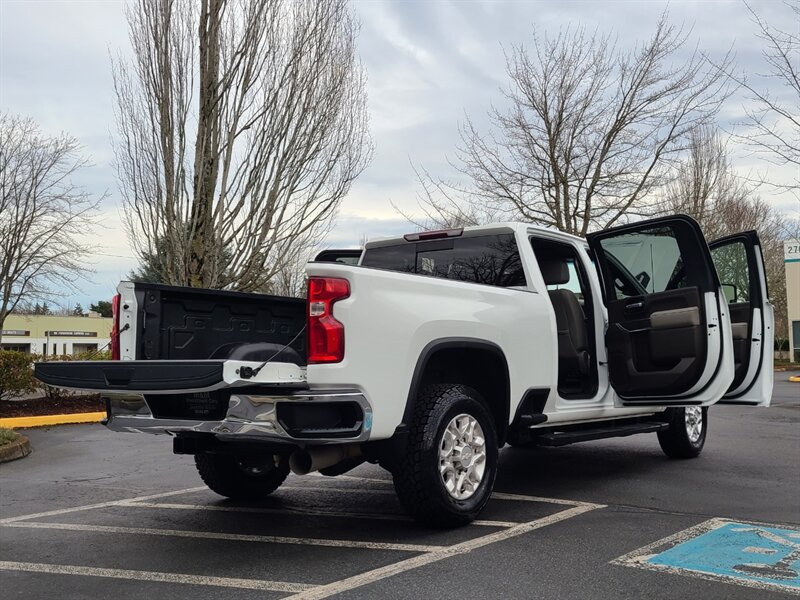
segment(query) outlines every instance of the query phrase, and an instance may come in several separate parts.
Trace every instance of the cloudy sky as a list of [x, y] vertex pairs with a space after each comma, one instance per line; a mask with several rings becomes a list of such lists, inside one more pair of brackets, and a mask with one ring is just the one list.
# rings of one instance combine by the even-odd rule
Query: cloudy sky
[[[507, 84], [503, 47], [529, 42], [533, 26], [551, 32], [570, 25], [585, 25], [603, 32], [613, 31], [624, 48], [649, 36], [667, 3], [655, 0], [625, 1], [407, 1], [357, 1], [352, 4], [362, 24], [358, 48], [369, 77], [368, 92], [375, 157], [343, 203], [337, 224], [328, 241], [329, 246], [355, 246], [361, 237], [402, 233], [410, 227], [391, 204], [415, 213], [418, 188], [411, 164], [423, 166], [433, 173], [446, 176], [450, 172], [447, 161], [458, 141], [458, 125], [467, 113], [480, 125], [486, 126], [485, 114], [492, 104], [503, 104], [500, 89]], [[49, 133], [67, 132], [80, 140], [95, 166], [82, 173], [80, 182], [97, 193], [108, 190], [110, 196], [103, 206], [102, 222], [91, 242], [97, 246], [94, 277], [66, 301], [87, 306], [90, 302], [111, 296], [118, 281], [136, 264], [119, 217], [119, 197], [112, 165], [111, 138], [115, 131], [109, 54], [128, 53], [127, 34], [122, 2], [99, 0], [92, 1], [0, 0], [0, 110], [32, 117]], [[717, 59], [733, 48], [740, 69], [753, 73], [764, 71], [755, 27], [742, 1], [672, 1], [669, 5], [670, 20], [691, 30], [691, 42]], [[742, 174], [761, 173], [773, 178], [786, 176], [734, 145], [735, 164]], [[752, 6], [769, 22], [787, 27], [788, 10], [780, 1], [753, 1]], [[726, 104], [721, 118], [728, 126], [740, 119], [746, 100], [739, 94]], [[765, 194], [765, 198], [787, 213], [797, 211], [796, 200]]]

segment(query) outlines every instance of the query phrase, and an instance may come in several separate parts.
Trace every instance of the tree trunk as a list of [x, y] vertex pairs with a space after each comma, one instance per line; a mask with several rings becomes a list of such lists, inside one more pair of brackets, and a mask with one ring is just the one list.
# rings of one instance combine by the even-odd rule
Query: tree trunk
[[203, 0], [199, 31], [199, 73], [200, 77], [198, 127], [195, 151], [194, 193], [189, 231], [190, 254], [189, 271], [189, 285], [193, 287], [213, 287], [215, 260], [208, 260], [209, 255], [214, 256], [216, 245], [213, 224], [213, 207], [218, 171], [219, 147], [219, 102], [220, 25], [224, 0]]

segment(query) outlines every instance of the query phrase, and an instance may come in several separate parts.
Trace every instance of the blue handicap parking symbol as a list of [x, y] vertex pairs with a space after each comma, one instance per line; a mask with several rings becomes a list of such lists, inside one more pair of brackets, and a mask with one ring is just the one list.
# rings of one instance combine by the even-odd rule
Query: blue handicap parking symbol
[[648, 558], [646, 562], [651, 565], [698, 572], [730, 578], [800, 589], [800, 531], [745, 523], [727, 522], [721, 526], [686, 541], [679, 543], [664, 551]]

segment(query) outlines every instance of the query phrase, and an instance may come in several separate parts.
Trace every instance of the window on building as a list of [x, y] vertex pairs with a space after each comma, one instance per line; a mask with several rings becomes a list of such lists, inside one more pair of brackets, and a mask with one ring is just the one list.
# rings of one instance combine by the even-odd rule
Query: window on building
[[17, 352], [30, 353], [31, 349], [30, 344], [9, 343], [5, 345], [5, 343], [0, 345], [0, 349], [4, 350]]
[[98, 347], [98, 344], [94, 343], [91, 344], [87, 343], [73, 343], [73, 355], [78, 355], [97, 351]]

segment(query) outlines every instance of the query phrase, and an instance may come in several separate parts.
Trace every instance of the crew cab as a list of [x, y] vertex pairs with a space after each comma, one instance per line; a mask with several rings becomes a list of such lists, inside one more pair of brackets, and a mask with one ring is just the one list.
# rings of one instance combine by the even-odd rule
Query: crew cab
[[48, 385], [99, 392], [107, 402], [107, 426], [116, 431], [173, 435], [175, 453], [194, 454], [199, 474], [213, 491], [230, 498], [261, 498], [278, 488], [290, 472], [338, 475], [368, 460], [390, 470], [401, 503], [418, 520], [440, 528], [466, 524], [480, 513], [492, 493], [500, 450], [505, 444], [554, 446], [608, 437], [655, 432], [664, 452], [672, 458], [698, 457], [707, 435], [708, 407], [717, 404], [769, 405], [772, 388], [773, 311], [768, 295], [758, 234], [750, 230], [708, 244], [695, 220], [679, 214], [599, 231], [584, 239], [518, 222], [420, 233], [368, 242], [363, 250], [329, 250], [307, 265], [308, 299], [122, 282], [114, 299], [113, 361], [38, 362], [35, 375]]

